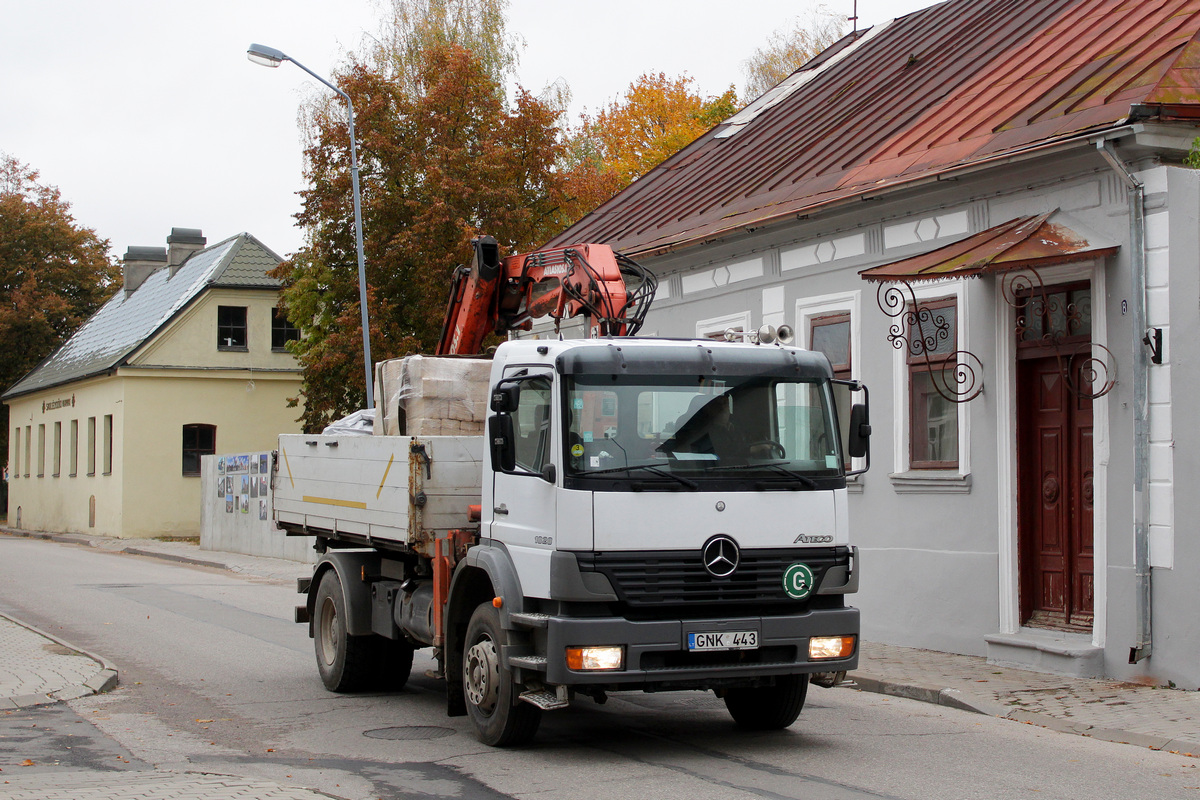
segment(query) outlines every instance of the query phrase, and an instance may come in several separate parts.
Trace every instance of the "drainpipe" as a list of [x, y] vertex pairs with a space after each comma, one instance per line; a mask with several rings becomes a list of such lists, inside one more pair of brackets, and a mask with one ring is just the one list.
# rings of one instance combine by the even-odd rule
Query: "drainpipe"
[[1135, 644], [1130, 648], [1129, 663], [1134, 664], [1152, 655], [1151, 601], [1151, 571], [1149, 561], [1149, 454], [1148, 385], [1149, 359], [1141, 338], [1148, 330], [1146, 315], [1146, 281], [1144, 187], [1118, 156], [1110, 141], [1103, 140], [1096, 143], [1098, 151], [1128, 187], [1131, 251], [1131, 302], [1134, 337], [1133, 361], [1134, 485], [1135, 496], [1134, 514], [1136, 635]]

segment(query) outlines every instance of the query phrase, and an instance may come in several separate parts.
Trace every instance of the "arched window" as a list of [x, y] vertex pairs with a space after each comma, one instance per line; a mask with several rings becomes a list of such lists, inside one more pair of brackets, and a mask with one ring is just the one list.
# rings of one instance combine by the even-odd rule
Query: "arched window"
[[215, 442], [216, 426], [208, 424], [189, 424], [182, 427], [182, 475], [187, 476], [199, 476], [201, 472], [201, 456], [215, 454]]

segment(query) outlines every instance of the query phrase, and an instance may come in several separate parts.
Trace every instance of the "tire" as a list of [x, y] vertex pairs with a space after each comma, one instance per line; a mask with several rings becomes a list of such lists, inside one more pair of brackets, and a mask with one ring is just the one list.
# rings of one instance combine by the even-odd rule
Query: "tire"
[[415, 649], [412, 643], [405, 639], [392, 640], [382, 637], [376, 637], [376, 653], [374, 658], [375, 672], [375, 685], [385, 690], [398, 691], [403, 689], [410, 677]]
[[734, 689], [728, 690], [724, 697], [726, 707], [737, 725], [745, 730], [781, 730], [794, 723], [803, 709], [809, 683], [807, 674], [777, 677], [775, 685], [766, 687]]
[[468, 715], [476, 729], [477, 736], [482, 743], [498, 747], [512, 746], [527, 743], [535, 734], [541, 721], [541, 709], [521, 701], [515, 701], [514, 693], [516, 689], [509, 669], [501, 663], [500, 653], [506, 638], [500, 624], [499, 612], [488, 602], [477, 607], [470, 618], [463, 647], [462, 677]]
[[339, 577], [334, 570], [328, 570], [321, 578], [314, 605], [314, 646], [319, 673], [327, 690], [342, 693], [356, 692], [369, 688], [378, 668], [373, 636], [351, 636], [347, 634], [345, 601]]

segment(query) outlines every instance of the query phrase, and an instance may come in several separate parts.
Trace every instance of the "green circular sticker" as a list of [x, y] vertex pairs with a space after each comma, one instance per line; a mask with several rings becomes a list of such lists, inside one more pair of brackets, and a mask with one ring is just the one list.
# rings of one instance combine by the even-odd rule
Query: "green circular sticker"
[[793, 599], [802, 600], [809, 596], [813, 589], [814, 578], [812, 570], [806, 565], [802, 563], [796, 563], [786, 569], [783, 578], [784, 592]]

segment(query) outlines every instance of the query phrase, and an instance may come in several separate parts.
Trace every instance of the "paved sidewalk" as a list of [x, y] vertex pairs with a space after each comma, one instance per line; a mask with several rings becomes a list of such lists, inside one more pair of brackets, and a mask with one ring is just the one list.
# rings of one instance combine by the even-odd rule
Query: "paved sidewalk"
[[1046, 727], [1056, 731], [1151, 748], [1200, 758], [1200, 693], [1105, 680], [1075, 678], [988, 664], [985, 658], [863, 642], [859, 669], [849, 676], [859, 689], [920, 700]]
[[0, 711], [52, 703], [106, 691], [117, 684], [117, 673], [115, 668], [98, 657], [83, 652], [50, 635], [27, 626], [0, 613]]

